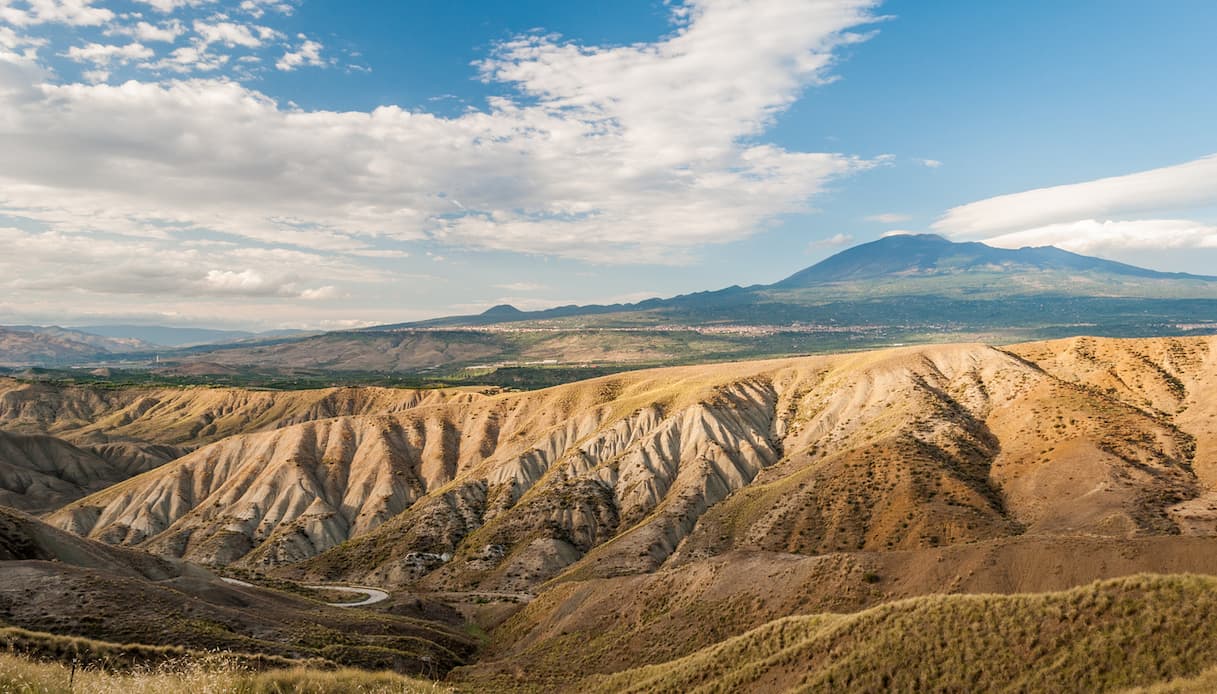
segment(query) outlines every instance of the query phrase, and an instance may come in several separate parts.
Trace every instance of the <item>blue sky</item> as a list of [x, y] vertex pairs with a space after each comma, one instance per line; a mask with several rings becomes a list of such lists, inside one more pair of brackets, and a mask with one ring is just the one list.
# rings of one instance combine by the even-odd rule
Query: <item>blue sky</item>
[[0, 0], [0, 244], [0, 323], [145, 322], [255, 328], [332, 328], [476, 311], [503, 301], [525, 308], [635, 299], [779, 279], [849, 245], [897, 231], [924, 231], [1009, 246], [1050, 244], [1160, 269], [1217, 274], [1217, 46], [1217, 5], [1199, 0], [982, 3], [844, 0], [724, 0], [588, 2], [342, 2], [263, 0]]

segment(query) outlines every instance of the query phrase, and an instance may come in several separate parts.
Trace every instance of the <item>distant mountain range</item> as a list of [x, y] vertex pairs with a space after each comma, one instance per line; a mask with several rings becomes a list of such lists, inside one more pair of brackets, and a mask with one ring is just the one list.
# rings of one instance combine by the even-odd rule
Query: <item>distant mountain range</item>
[[1125, 278], [1217, 282], [1217, 278], [1179, 273], [1166, 273], [1065, 251], [1051, 246], [1014, 249], [995, 248], [979, 242], [956, 243], [936, 235], [894, 235], [848, 249], [770, 286], [774, 289], [805, 288], [845, 282], [950, 276], [972, 273], [1077, 273]]
[[153, 353], [203, 345], [229, 344], [246, 340], [259, 340], [301, 336], [315, 333], [294, 330], [257, 333], [253, 332], [158, 326], [117, 325], [74, 327], [23, 325], [0, 326], [0, 366], [65, 365], [147, 355], [151, 358]]
[[76, 327], [75, 330], [106, 337], [129, 339], [136, 339], [149, 344], [166, 347], [187, 347], [201, 345], [226, 343], [250, 339], [298, 336], [315, 332], [299, 330], [284, 330], [257, 332], [201, 328], [136, 325], [98, 325]]
[[[305, 335], [141, 326], [91, 326], [75, 337], [42, 330], [52, 348], [27, 339], [0, 351], [0, 363], [68, 363], [139, 351], [157, 343], [164, 368], [180, 376], [223, 375], [237, 379], [247, 374], [410, 373], [453, 373], [475, 366], [480, 373], [508, 366], [569, 366], [614, 368], [858, 349], [898, 343], [957, 340], [999, 343], [1087, 334], [1102, 336], [1155, 336], [1217, 331], [1217, 277], [1160, 272], [1047, 247], [1002, 249], [975, 242], [957, 243], [929, 234], [891, 236], [851, 248], [772, 284], [732, 287], [628, 304], [563, 306], [532, 312], [501, 304], [479, 314], [378, 326], [355, 331]], [[62, 345], [64, 339], [92, 346], [75, 351]], [[96, 340], [128, 340], [119, 348]], [[91, 332], [93, 343], [79, 336]]]
[[[674, 323], [693, 326], [719, 324], [764, 325], [849, 320], [854, 308], [842, 309], [841, 304], [900, 296], [919, 297], [918, 301], [868, 311], [881, 320], [896, 312], [900, 321], [920, 321], [935, 316], [969, 321], [968, 309], [942, 314], [942, 301], [1008, 300], [1012, 297], [1053, 297], [1061, 299], [1217, 300], [1217, 277], [1161, 272], [1048, 247], [1002, 249], [975, 242], [955, 243], [935, 234], [894, 235], [847, 249], [771, 285], [738, 286], [628, 304], [567, 306], [524, 312], [509, 305], [497, 305], [484, 313], [365, 328], [369, 331], [421, 328], [485, 326], [536, 321], [561, 326], [640, 327]], [[1076, 309], [1067, 302], [1059, 307], [1071, 312]], [[930, 304], [935, 313], [922, 313]]]

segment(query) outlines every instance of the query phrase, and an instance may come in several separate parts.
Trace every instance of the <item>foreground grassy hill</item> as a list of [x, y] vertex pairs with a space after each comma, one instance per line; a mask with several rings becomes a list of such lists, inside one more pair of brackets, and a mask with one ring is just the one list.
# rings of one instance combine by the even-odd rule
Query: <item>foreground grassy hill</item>
[[74, 673], [69, 665], [0, 654], [0, 692], [19, 692], [23, 694], [70, 694], [74, 692], [88, 692], [92, 694], [159, 694], [183, 692], [224, 692], [228, 694], [280, 694], [284, 692], [307, 692], [311, 694], [416, 694], [449, 692], [450, 688], [427, 681], [385, 672], [375, 673], [348, 669], [332, 671], [296, 667], [262, 672], [252, 671], [221, 658], [203, 656], [199, 661], [187, 660], [133, 672], [83, 668]]
[[1199, 673], [1217, 661], [1217, 624], [1211, 618], [1217, 608], [1217, 580], [1210, 577], [1144, 575], [1099, 583], [1061, 593], [1011, 596], [944, 596], [896, 602], [852, 615], [823, 615], [782, 619], [677, 661], [598, 678], [581, 688], [607, 692], [816, 691], [1111, 691]]
[[[389, 600], [374, 610], [337, 608], [298, 593], [232, 584], [199, 567], [134, 550], [112, 547], [52, 528], [30, 516], [0, 506], [0, 626], [108, 642], [156, 647], [141, 652], [154, 660], [166, 658], [164, 648], [230, 652], [287, 666], [295, 662], [441, 674], [454, 665], [465, 663], [478, 644], [464, 632], [462, 620], [453, 610], [412, 597], [400, 604]], [[38, 655], [63, 655], [63, 649], [47, 639], [9, 631], [0, 633], [0, 647], [18, 641]]]
[[839, 553], [817, 556], [756, 552], [734, 552], [641, 575], [556, 582], [491, 632], [492, 640], [479, 654], [478, 662], [465, 670], [472, 679], [514, 676], [517, 672], [562, 680], [568, 672], [608, 673], [671, 661], [786, 616], [860, 612], [892, 601], [947, 594], [1022, 594], [1058, 591], [1091, 583], [1095, 580], [1147, 572], [1217, 574], [1217, 538], [1169, 536], [1129, 538], [1024, 536], [920, 550]]
[[[574, 682], [567, 675], [521, 667], [512, 672], [487, 673], [476, 668], [459, 670], [452, 677], [457, 684], [473, 689], [623, 692], [840, 691], [970, 691], [1087, 692], [1116, 691], [1195, 675], [1217, 664], [1217, 578], [1197, 576], [1140, 575], [1092, 584], [1064, 592], [1040, 594], [932, 596], [892, 602], [849, 615], [828, 613], [781, 618], [678, 659]], [[572, 640], [563, 646], [572, 655], [580, 652], [580, 645]]]

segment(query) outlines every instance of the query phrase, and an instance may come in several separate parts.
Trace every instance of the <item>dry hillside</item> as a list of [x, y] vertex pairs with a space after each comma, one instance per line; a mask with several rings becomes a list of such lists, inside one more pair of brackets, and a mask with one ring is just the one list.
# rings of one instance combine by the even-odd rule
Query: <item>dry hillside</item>
[[[350, 414], [285, 426], [285, 416], [268, 417], [262, 432], [227, 437], [157, 469], [56, 511], [52, 522], [95, 538], [206, 562], [272, 566], [309, 560], [295, 570], [319, 577], [459, 589], [528, 590], [560, 575], [566, 580], [633, 574], [702, 560], [729, 551], [768, 551], [815, 555], [832, 552], [910, 550], [1027, 535], [1212, 535], [1215, 523], [1206, 516], [1214, 457], [1211, 423], [1217, 405], [1203, 397], [1214, 373], [1214, 339], [1099, 340], [1086, 338], [1003, 349], [978, 345], [925, 346], [846, 355], [638, 371], [529, 393], [433, 395], [378, 414]], [[1111, 365], [1126, 391], [1103, 386], [1089, 370], [1063, 368], [1065, 356], [1078, 350]]]
[[336, 388], [306, 391], [275, 392], [225, 388], [131, 388], [65, 387], [0, 378], [0, 504], [36, 512], [47, 511], [173, 460], [202, 445], [240, 434], [280, 428], [302, 422], [351, 415], [401, 411], [430, 402], [481, 397], [478, 391], [455, 389], [443, 391], [372, 388]]
[[297, 594], [226, 583], [202, 568], [174, 560], [161, 559], [143, 552], [109, 546], [55, 529], [28, 515], [0, 508], [0, 643], [19, 644], [22, 651], [56, 655], [57, 646], [49, 635], [12, 634], [8, 627], [115, 642], [255, 654], [283, 659], [415, 672], [442, 672], [465, 661], [476, 644], [459, 630], [460, 620], [452, 610], [429, 608], [413, 598], [403, 609], [394, 603], [383, 603], [393, 613], [331, 607]]
[[0, 430], [0, 504], [32, 512], [48, 511], [156, 467], [181, 454], [180, 450], [165, 446], [139, 446], [112, 444], [93, 449], [80, 448], [55, 437], [43, 435], [12, 434]]
[[602, 692], [857, 691], [966, 691], [1093, 692], [1114, 691], [1197, 674], [1217, 660], [1217, 626], [1210, 617], [1217, 604], [1217, 582], [1209, 576], [1134, 576], [1057, 593], [1019, 596], [944, 596], [896, 602], [851, 615], [826, 614], [782, 619], [675, 661], [584, 681], [570, 690]]

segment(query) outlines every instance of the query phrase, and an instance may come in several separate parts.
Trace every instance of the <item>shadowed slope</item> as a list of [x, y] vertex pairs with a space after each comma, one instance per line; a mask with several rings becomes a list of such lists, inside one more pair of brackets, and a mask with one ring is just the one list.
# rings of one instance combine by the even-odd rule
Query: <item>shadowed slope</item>
[[36, 513], [50, 510], [165, 463], [181, 453], [171, 447], [110, 446], [99, 449], [82, 449], [52, 436], [14, 434], [0, 431], [0, 504]]
[[457, 629], [460, 620], [453, 611], [419, 606], [417, 612], [445, 616], [445, 620], [417, 619], [361, 609], [343, 610], [292, 594], [249, 586], [230, 585], [209, 572], [186, 563], [158, 558], [143, 552], [109, 546], [55, 529], [28, 515], [0, 507], [0, 626], [11, 625], [33, 630], [119, 642], [270, 655], [296, 660], [310, 658], [363, 667], [417, 672], [442, 671], [465, 660], [475, 644]]

